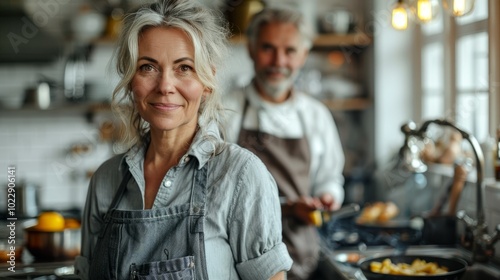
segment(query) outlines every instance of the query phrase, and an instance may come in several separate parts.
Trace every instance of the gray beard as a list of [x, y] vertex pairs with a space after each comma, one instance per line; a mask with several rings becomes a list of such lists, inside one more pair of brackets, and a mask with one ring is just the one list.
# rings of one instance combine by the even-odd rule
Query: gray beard
[[285, 80], [282, 81], [278, 83], [270, 83], [265, 77], [258, 75], [256, 77], [257, 83], [261, 86], [264, 91], [266, 95], [274, 99], [278, 99], [286, 95], [293, 86], [295, 80], [298, 75], [298, 71], [291, 75]]

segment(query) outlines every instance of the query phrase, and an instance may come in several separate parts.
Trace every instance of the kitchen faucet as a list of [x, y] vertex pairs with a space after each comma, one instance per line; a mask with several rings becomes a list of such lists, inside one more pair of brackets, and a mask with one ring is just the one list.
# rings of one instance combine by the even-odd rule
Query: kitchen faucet
[[496, 226], [495, 232], [490, 236], [488, 233], [488, 227], [485, 220], [485, 215], [483, 201], [483, 196], [484, 158], [482, 150], [476, 138], [472, 135], [462, 130], [447, 120], [435, 119], [437, 120], [429, 120], [423, 123], [419, 130], [414, 122], [410, 122], [402, 126], [401, 130], [405, 135], [405, 142], [400, 151], [401, 156], [405, 156], [405, 149], [409, 149], [412, 156], [407, 156], [403, 157], [407, 168], [411, 171], [419, 173], [425, 172], [427, 169], [420, 157], [420, 153], [416, 153], [416, 145], [412, 139], [424, 139], [429, 125], [434, 124], [442, 126], [450, 127], [456, 130], [470, 143], [475, 157], [477, 178], [476, 183], [476, 210], [477, 216], [476, 221], [466, 214], [464, 210], [458, 211], [456, 217], [465, 223], [467, 231], [471, 236], [473, 261], [486, 262], [494, 255], [494, 245], [500, 238], [500, 224]]

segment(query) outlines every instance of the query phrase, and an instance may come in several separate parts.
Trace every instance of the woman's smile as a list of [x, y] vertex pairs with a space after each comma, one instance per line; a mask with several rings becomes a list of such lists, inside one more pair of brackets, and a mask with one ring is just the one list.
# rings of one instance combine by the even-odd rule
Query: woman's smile
[[173, 111], [183, 106], [177, 104], [171, 103], [155, 102], [151, 102], [153, 103], [149, 103], [152, 107], [158, 110], [163, 111]]

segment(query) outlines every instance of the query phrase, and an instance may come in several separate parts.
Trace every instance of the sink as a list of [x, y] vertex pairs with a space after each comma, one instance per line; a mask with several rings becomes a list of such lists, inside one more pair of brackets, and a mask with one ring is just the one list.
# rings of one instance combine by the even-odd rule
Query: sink
[[[359, 277], [361, 272], [354, 263], [349, 263], [341, 260], [347, 259], [343, 255], [349, 255], [358, 254], [362, 257], [374, 257], [379, 255], [394, 254], [398, 252], [393, 248], [384, 246], [369, 247], [364, 250], [360, 251], [355, 248], [351, 249], [330, 251], [322, 251], [323, 259], [323, 274], [333, 276], [328, 279], [363, 279], [363, 276]], [[406, 254], [417, 255], [430, 255], [448, 258], [462, 258], [471, 264], [472, 257], [471, 252], [461, 248], [455, 247], [427, 246], [411, 246], [406, 250]], [[460, 280], [500, 280], [500, 267], [495, 264], [474, 263], [468, 266], [466, 271]]]
[[475, 264], [473, 265], [468, 267], [465, 273], [462, 277], [461, 280], [496, 280], [500, 279], [500, 270], [483, 264]]

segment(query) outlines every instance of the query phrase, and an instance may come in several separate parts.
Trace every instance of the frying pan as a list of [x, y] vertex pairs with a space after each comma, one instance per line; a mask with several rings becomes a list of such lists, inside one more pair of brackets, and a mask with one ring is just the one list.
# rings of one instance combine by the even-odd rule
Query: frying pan
[[[425, 255], [386, 255], [384, 256], [371, 257], [363, 259], [358, 263], [359, 267], [367, 279], [372, 280], [376, 279], [381, 280], [455, 280], [459, 280], [465, 272], [467, 267], [467, 263], [465, 260], [455, 257], [451, 258], [447, 258]], [[391, 260], [391, 262], [396, 264], [401, 263], [411, 264], [416, 258], [430, 262], [435, 262], [440, 266], [444, 266], [448, 268], [448, 272], [444, 274], [434, 275], [417, 275], [413, 276], [384, 274], [372, 272], [370, 269], [370, 263], [374, 261], [377, 262], [381, 262], [387, 258]]]
[[392, 231], [412, 230], [413, 228], [409, 219], [401, 218], [396, 218], [398, 219], [393, 219], [386, 222], [375, 222], [363, 223], [356, 221], [355, 222], [356, 226], [361, 229], [375, 231], [389, 231], [394, 230]]
[[375, 239], [386, 243], [391, 246], [396, 246], [406, 244], [411, 244], [420, 243], [422, 236], [422, 231], [420, 227], [408, 219], [402, 218], [398, 218], [382, 223], [361, 223], [356, 220], [355, 225], [358, 229], [364, 232], [372, 234]]

